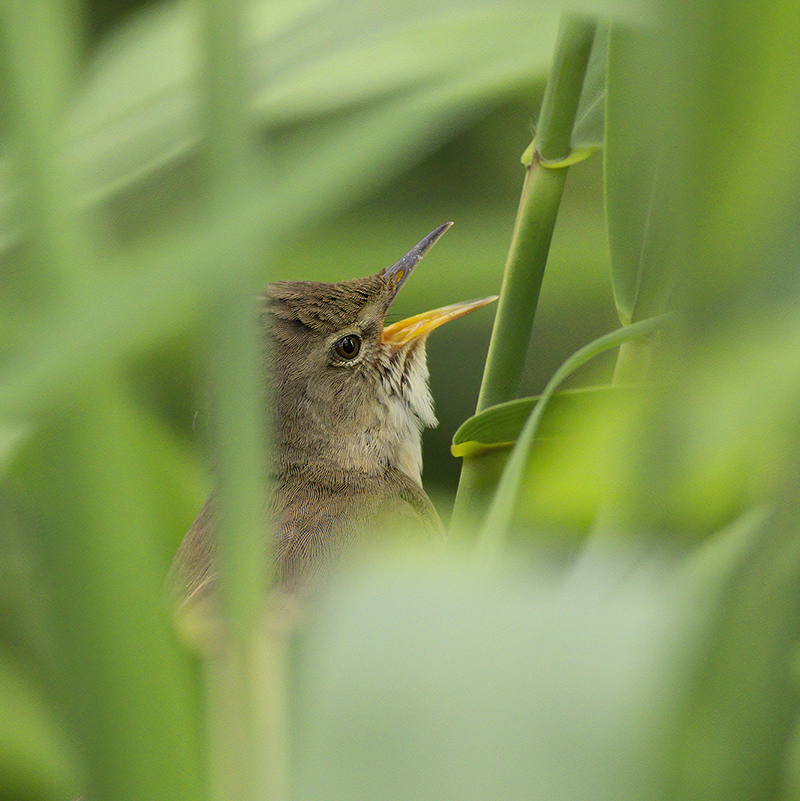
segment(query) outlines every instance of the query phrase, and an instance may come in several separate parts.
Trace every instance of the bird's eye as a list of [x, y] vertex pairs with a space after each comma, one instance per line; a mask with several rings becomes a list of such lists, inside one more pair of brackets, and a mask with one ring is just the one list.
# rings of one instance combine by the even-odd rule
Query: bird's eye
[[355, 335], [347, 335], [338, 340], [334, 345], [334, 353], [340, 358], [346, 360], [352, 360], [359, 354], [361, 346], [361, 339]]

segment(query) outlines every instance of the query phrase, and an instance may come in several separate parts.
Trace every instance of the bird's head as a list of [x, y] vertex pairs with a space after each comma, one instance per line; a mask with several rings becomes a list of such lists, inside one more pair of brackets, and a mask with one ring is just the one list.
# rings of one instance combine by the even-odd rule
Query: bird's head
[[279, 282], [268, 287], [267, 323], [272, 335], [271, 359], [274, 397], [277, 411], [276, 436], [279, 458], [283, 464], [302, 463], [312, 459], [315, 464], [371, 473], [395, 466], [419, 482], [421, 467], [421, 430], [436, 423], [428, 381], [425, 346], [428, 334], [442, 324], [479, 308], [495, 299], [489, 298], [447, 306], [387, 325], [386, 317], [394, 298], [423, 256], [452, 224], [447, 222], [424, 238], [394, 265], [368, 277], [333, 283], [307, 282]]

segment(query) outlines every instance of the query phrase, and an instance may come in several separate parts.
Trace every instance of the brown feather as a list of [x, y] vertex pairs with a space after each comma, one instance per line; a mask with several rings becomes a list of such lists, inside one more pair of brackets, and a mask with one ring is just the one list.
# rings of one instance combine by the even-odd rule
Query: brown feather
[[[445, 535], [440, 520], [421, 485], [421, 429], [436, 423], [428, 386], [424, 336], [398, 348], [390, 348], [381, 339], [386, 314], [400, 286], [421, 256], [412, 251], [413, 259], [368, 277], [331, 284], [316, 282], [279, 282], [268, 287], [263, 310], [265, 337], [265, 369], [271, 377], [271, 403], [275, 427], [276, 511], [275, 573], [283, 588], [294, 589], [314, 584], [324, 570], [361, 541], [384, 533], [440, 539]], [[169, 581], [177, 601], [212, 593], [216, 577], [215, 560], [217, 517], [215, 500], [212, 494], [187, 533], [175, 557]], [[361, 341], [359, 355], [350, 361], [336, 357], [335, 344], [344, 335], [354, 335]]]

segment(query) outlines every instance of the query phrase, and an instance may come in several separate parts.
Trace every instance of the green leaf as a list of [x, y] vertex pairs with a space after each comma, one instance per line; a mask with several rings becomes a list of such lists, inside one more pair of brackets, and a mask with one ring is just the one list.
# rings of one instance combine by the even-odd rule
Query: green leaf
[[161, 440], [112, 380], [107, 382], [37, 433], [26, 446], [13, 471], [13, 498], [47, 592], [47, 612], [59, 673], [51, 690], [84, 757], [90, 784], [99, 796], [119, 799], [132, 797], [201, 798], [199, 723], [194, 669], [179, 647], [166, 610], [163, 585], [165, 571], [162, 480], [153, 470], [152, 452], [160, 448]]
[[605, 130], [606, 77], [607, 69], [609, 29], [607, 25], [599, 25], [596, 30], [591, 53], [587, 67], [580, 99], [570, 140], [570, 147], [573, 152], [592, 152], [601, 148], [604, 144]]
[[502, 559], [484, 576], [457, 558], [433, 560], [428, 554], [392, 551], [360, 569], [343, 571], [326, 595], [311, 626], [303, 632], [296, 651], [297, 799], [410, 801], [429, 798], [444, 801], [582, 799], [629, 801], [660, 798], [674, 726], [676, 694], [681, 687], [687, 655], [693, 655], [694, 613], [663, 575], [663, 560], [623, 544], [612, 553], [590, 554], [576, 570], [557, 571], [545, 559], [531, 566]]
[[[344, 4], [306, 0], [290, 3], [254, 3], [247, 32], [251, 82], [250, 105], [254, 126], [264, 132], [294, 126], [315, 126], [352, 114], [358, 118], [365, 108], [427, 92], [434, 87], [454, 86], [452, 93], [441, 93], [436, 109], [413, 121], [416, 129], [430, 131], [442, 124], [440, 114], [457, 105], [464, 120], [470, 105], [491, 102], [496, 93], [525, 85], [543, 73], [551, 51], [557, 23], [556, 8], [537, 14], [525, 4], [442, 3], [386, 3], [376, 15], [364, 1]], [[91, 79], [69, 122], [74, 144], [69, 158], [80, 168], [88, 193], [105, 195], [169, 162], [178, 163], [197, 147], [202, 113], [196, 85], [198, 52], [191, 4], [167, 5], [135, 19], [98, 55]], [[358, 152], [353, 142], [343, 136], [335, 142], [345, 162]], [[271, 141], [282, 163], [280, 141]], [[318, 164], [324, 164], [311, 150], [308, 157]], [[289, 159], [288, 169], [298, 165]]]
[[680, 221], [668, 208], [670, 174], [659, 145], [659, 123], [665, 113], [663, 92], [659, 90], [660, 72], [658, 59], [662, 45], [657, 34], [648, 30], [614, 27], [610, 37], [608, 59], [608, 83], [606, 108], [605, 187], [613, 290], [620, 320], [626, 324], [664, 313], [674, 281], [675, 268], [673, 247], [676, 228]]
[[504, 537], [512, 518], [528, 460], [543, 415], [552, 396], [563, 381], [576, 370], [596, 355], [632, 339], [648, 336], [657, 331], [669, 318], [665, 315], [632, 324], [600, 337], [579, 350], [563, 363], [550, 380], [532, 412], [529, 416], [507, 463], [481, 532], [477, 550], [479, 557], [495, 553]]
[[[499, 404], [489, 408], [465, 421], [454, 434], [451, 449], [452, 456], [470, 458], [498, 449], [510, 449], [516, 441], [532, 409], [542, 396], [534, 396]], [[535, 440], [580, 437], [580, 432], [575, 432], [568, 427], [568, 421], [575, 412], [594, 405], [598, 400], [611, 399], [637, 391], [635, 387], [616, 385], [608, 385], [565, 390], [552, 395], [536, 432]]]
[[80, 790], [79, 768], [72, 749], [55, 719], [52, 709], [48, 708], [46, 695], [30, 682], [29, 677], [10, 664], [0, 652], [0, 765], [0, 795], [4, 798], [73, 798]]
[[753, 509], [707, 541], [693, 554], [677, 578], [689, 598], [695, 598], [702, 630], [691, 687], [683, 700], [670, 798], [704, 798], [710, 801], [777, 797], [785, 779], [787, 744], [792, 740], [797, 711], [795, 667], [799, 627], [796, 602], [800, 589], [800, 543], [796, 504], [797, 484], [796, 480], [777, 510]]

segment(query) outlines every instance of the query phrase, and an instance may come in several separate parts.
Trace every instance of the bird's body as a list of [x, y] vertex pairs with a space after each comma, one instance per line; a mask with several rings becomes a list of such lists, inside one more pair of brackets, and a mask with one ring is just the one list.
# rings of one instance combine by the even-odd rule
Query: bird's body
[[393, 467], [387, 467], [382, 473], [366, 474], [356, 471], [343, 471], [324, 465], [309, 474], [300, 469], [291, 469], [283, 473], [278, 481], [280, 536], [276, 565], [278, 577], [284, 587], [294, 587], [315, 581], [324, 566], [336, 562], [362, 537], [376, 538], [389, 531], [393, 537], [421, 537], [443, 539], [444, 530], [437, 514], [421, 485]]
[[[286, 590], [313, 584], [321, 572], [361, 539], [384, 533], [443, 539], [443, 526], [422, 487], [421, 431], [436, 424], [428, 381], [425, 348], [426, 335], [440, 324], [486, 304], [490, 299], [448, 307], [387, 326], [385, 316], [399, 289], [423, 255], [450, 225], [445, 224], [429, 235], [395, 265], [372, 276], [337, 283], [279, 282], [268, 287], [263, 310], [266, 336], [265, 363], [271, 378], [271, 395], [275, 427], [275, 508], [272, 516], [278, 531], [274, 549], [277, 579]], [[212, 495], [184, 539], [173, 566], [173, 580], [183, 598], [213, 583], [216, 510]]]

